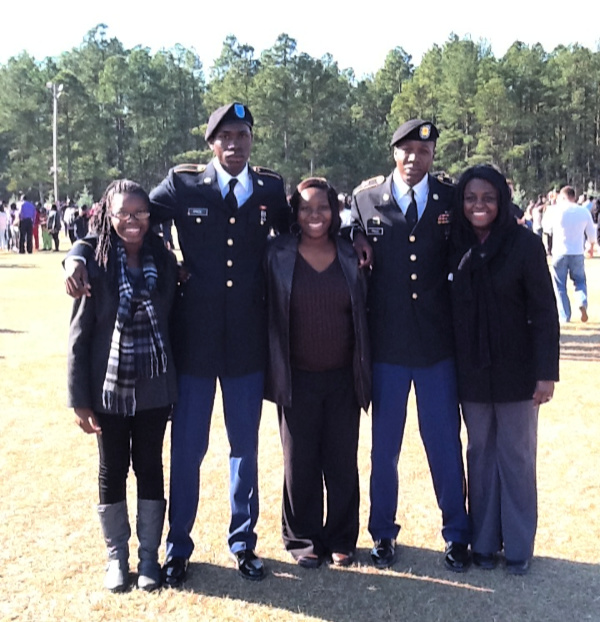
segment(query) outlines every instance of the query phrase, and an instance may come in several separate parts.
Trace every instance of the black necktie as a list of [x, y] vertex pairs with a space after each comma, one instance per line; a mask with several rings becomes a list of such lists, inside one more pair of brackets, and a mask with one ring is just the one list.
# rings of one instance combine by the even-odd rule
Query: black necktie
[[416, 202], [414, 189], [410, 188], [408, 192], [410, 199], [410, 203], [407, 209], [405, 217], [410, 229], [412, 230], [416, 224], [418, 219], [418, 215], [417, 206]]
[[232, 178], [229, 182], [229, 192], [225, 195], [224, 200], [225, 204], [230, 208], [230, 212], [234, 213], [237, 211], [238, 207], [237, 199], [234, 193], [234, 189], [238, 181], [237, 178]]

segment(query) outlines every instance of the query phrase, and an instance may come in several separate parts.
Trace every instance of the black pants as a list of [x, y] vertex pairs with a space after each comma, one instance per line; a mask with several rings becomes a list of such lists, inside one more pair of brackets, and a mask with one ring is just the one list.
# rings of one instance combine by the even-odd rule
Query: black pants
[[99, 459], [99, 496], [101, 504], [114, 504], [126, 499], [126, 482], [131, 462], [137, 481], [137, 499], [156, 500], [164, 500], [164, 482], [162, 458], [163, 441], [170, 407], [165, 407], [137, 412], [134, 416], [95, 413], [103, 434], [98, 435]]
[[27, 250], [27, 252], [31, 254], [33, 250], [32, 238], [33, 228], [33, 223], [31, 219], [26, 218], [19, 221], [19, 251], [21, 254], [25, 253], [25, 247]]
[[[359, 527], [359, 487], [357, 463], [360, 411], [355, 395], [352, 368], [323, 372], [307, 372], [292, 370], [292, 408], [279, 408], [280, 431], [284, 457], [284, 479], [282, 524], [284, 545], [296, 558], [309, 554], [349, 553], [355, 550]], [[326, 521], [324, 525], [324, 485], [326, 489], [327, 503]]]
[[57, 231], [51, 231], [50, 233], [54, 242], [55, 247], [55, 251], [58, 251], [59, 249], [59, 232]]

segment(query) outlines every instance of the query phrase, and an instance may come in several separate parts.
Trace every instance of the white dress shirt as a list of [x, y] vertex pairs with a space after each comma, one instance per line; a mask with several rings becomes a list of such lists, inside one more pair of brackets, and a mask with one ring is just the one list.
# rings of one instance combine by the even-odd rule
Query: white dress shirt
[[[392, 182], [392, 191], [394, 198], [405, 216], [411, 201], [409, 193], [410, 188], [402, 179], [398, 170], [396, 168], [393, 173]], [[420, 219], [426, 207], [429, 189], [428, 184], [428, 175], [426, 174], [413, 188], [415, 195], [415, 199], [417, 206], [418, 219]]]
[[[252, 179], [249, 173], [248, 163], [236, 177], [238, 181], [234, 188], [234, 194], [238, 204], [238, 208], [242, 206], [252, 195], [253, 189]], [[223, 198], [229, 193], [229, 183], [233, 176], [228, 173], [219, 162], [217, 158], [214, 158], [213, 162], [217, 175], [217, 181], [222, 194]]]

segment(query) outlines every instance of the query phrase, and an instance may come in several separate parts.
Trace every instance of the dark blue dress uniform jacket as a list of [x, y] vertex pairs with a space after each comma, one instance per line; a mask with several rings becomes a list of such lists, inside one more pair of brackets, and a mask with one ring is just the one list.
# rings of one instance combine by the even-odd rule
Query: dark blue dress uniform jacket
[[212, 163], [208, 165], [184, 165], [171, 169], [164, 181], [150, 194], [153, 214], [161, 220], [174, 218], [185, 264], [191, 276], [181, 287], [176, 301], [172, 337], [178, 373], [201, 377], [246, 375], [264, 370], [267, 344], [265, 286], [262, 262], [270, 230], [287, 231], [289, 224], [289, 209], [281, 176], [265, 169], [250, 170], [253, 186], [252, 196], [233, 213], [224, 201], [218, 185], [216, 172]]
[[368, 309], [373, 362], [412, 367], [430, 366], [453, 355], [453, 340], [448, 281], [449, 223], [452, 209], [453, 187], [429, 176], [429, 193], [426, 209], [413, 230], [409, 230], [405, 217], [392, 194], [392, 175], [386, 178], [376, 178], [365, 182], [354, 191], [352, 210], [353, 222], [366, 234], [374, 252], [374, 264], [369, 284]]

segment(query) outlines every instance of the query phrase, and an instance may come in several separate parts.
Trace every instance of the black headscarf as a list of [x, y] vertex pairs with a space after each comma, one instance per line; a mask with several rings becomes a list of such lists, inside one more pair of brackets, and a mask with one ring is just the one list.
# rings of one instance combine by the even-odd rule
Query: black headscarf
[[[489, 264], [505, 247], [518, 226], [511, 211], [511, 195], [505, 177], [490, 165], [481, 165], [467, 169], [461, 177], [456, 188], [454, 216], [451, 238], [453, 245], [452, 257], [453, 285], [462, 300], [469, 301], [467, 324], [469, 332], [469, 341], [472, 345], [471, 356], [474, 366], [481, 369], [490, 367], [492, 362], [492, 352], [501, 353], [502, 349], [498, 331], [494, 331], [493, 327], [498, 325], [501, 311], [498, 307], [489, 271]], [[492, 225], [489, 236], [480, 244], [471, 224], [464, 215], [464, 194], [466, 186], [472, 179], [481, 179], [490, 183], [496, 190], [498, 197], [498, 214]]]

